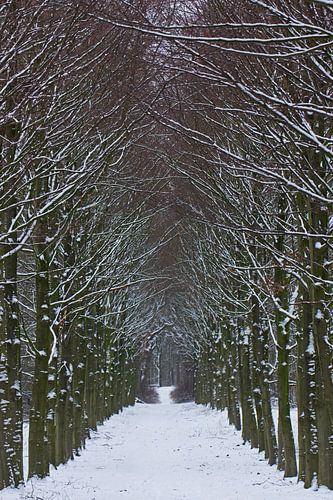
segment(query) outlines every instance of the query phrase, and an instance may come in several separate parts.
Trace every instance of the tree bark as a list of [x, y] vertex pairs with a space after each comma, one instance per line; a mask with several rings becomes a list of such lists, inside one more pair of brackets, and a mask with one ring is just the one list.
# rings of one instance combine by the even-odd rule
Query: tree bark
[[[49, 471], [48, 448], [46, 428], [48, 385], [48, 364], [50, 355], [51, 339], [49, 302], [50, 298], [49, 275], [49, 255], [47, 239], [48, 233], [48, 223], [45, 217], [37, 217], [34, 241], [36, 276], [36, 350], [34, 378], [32, 393], [29, 423], [29, 478], [34, 476], [45, 477]], [[36, 180], [36, 191], [35, 189], [36, 200], [43, 193], [47, 193], [47, 179], [38, 177]]]

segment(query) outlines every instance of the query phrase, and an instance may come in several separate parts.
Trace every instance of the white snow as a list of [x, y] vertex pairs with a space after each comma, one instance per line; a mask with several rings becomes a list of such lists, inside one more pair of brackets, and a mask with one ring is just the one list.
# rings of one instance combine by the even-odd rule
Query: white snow
[[159, 400], [160, 404], [171, 404], [173, 403], [171, 399], [170, 398], [170, 392], [175, 388], [173, 387], [159, 387], [155, 388], [157, 389], [159, 396]]
[[309, 340], [307, 350], [306, 350], [309, 354], [313, 355], [315, 354], [315, 350], [314, 341], [313, 332], [311, 331], [309, 336]]
[[283, 480], [283, 474], [267, 464], [262, 454], [242, 443], [241, 435], [228, 424], [226, 414], [194, 403], [170, 404], [168, 397], [171, 388], [159, 388], [161, 405], [138, 404], [113, 417], [92, 436], [81, 456], [68, 464], [51, 471], [51, 476], [43, 480], [35, 479], [19, 490], [6, 490], [0, 493], [0, 500], [26, 499], [61, 500], [272, 500], [289, 498], [295, 500], [315, 499], [319, 500], [332, 498], [332, 492], [323, 487], [318, 491], [306, 490], [294, 480]]
[[19, 380], [16, 380], [11, 387], [11, 389], [15, 390], [19, 392], [21, 391], [21, 385]]
[[50, 391], [47, 396], [47, 397], [49, 400], [54, 399], [56, 398], [56, 394], [55, 391]]

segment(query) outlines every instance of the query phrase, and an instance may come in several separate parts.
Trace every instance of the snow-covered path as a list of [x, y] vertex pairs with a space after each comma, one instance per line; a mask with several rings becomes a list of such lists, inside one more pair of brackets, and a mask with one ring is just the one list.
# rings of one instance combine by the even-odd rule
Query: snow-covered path
[[171, 404], [168, 395], [171, 388], [161, 388], [160, 393], [161, 404], [152, 405], [138, 404], [133, 408], [125, 409], [122, 414], [114, 416], [93, 435], [81, 457], [51, 473], [50, 477], [43, 480], [32, 480], [22, 490], [0, 492], [0, 500], [26, 499], [45, 500], [204, 500], [271, 500], [288, 498], [294, 500], [315, 499], [319, 500], [332, 498], [333, 494], [324, 488], [318, 492], [306, 491], [294, 482], [283, 481], [281, 473], [268, 466], [261, 455], [247, 445], [242, 445], [240, 434], [227, 424], [226, 415], [192, 403], [182, 404]]

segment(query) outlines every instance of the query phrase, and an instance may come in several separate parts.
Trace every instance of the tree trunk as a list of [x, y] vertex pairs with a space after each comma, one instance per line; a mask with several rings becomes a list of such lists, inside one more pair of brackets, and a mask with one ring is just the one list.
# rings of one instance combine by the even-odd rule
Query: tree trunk
[[[333, 383], [332, 376], [333, 372], [332, 361], [331, 341], [329, 327], [328, 292], [323, 281], [328, 279], [327, 264], [328, 260], [328, 243], [320, 238], [309, 238], [310, 250], [311, 273], [314, 278], [310, 285], [310, 297], [312, 305], [312, 317], [314, 345], [316, 360], [317, 413], [318, 435], [318, 482], [333, 490]], [[312, 231], [319, 234], [327, 234], [328, 222], [328, 213], [327, 208], [316, 202], [310, 202], [309, 220]]]
[[251, 374], [249, 348], [249, 329], [241, 329], [240, 349], [239, 362], [241, 393], [242, 419], [242, 436], [245, 442], [249, 440], [252, 448], [258, 448], [258, 433], [257, 422], [253, 403], [252, 394]]
[[[46, 428], [48, 384], [48, 365], [50, 354], [51, 341], [50, 322], [49, 299], [50, 288], [49, 287], [49, 256], [47, 239], [48, 233], [48, 225], [45, 217], [39, 217], [37, 219], [34, 243], [36, 274], [36, 349], [34, 379], [32, 393], [29, 423], [29, 478], [35, 475], [39, 477], [45, 477], [49, 472], [48, 450]], [[47, 191], [47, 179], [38, 178], [36, 181], [36, 198]]]
[[[278, 348], [278, 390], [279, 412], [279, 441], [278, 468], [285, 471], [285, 477], [293, 477], [297, 475], [297, 469], [295, 447], [290, 415], [289, 392], [289, 351], [290, 319], [279, 308], [288, 311], [289, 307], [288, 278], [287, 274], [283, 267], [283, 263], [279, 263], [276, 268], [275, 273], [275, 294], [278, 305], [275, 316]], [[279, 220], [284, 221], [286, 217], [287, 205], [286, 198], [282, 192], [279, 199], [278, 208]], [[280, 235], [276, 237], [276, 249], [279, 255], [283, 255], [284, 249], [284, 229], [283, 224], [279, 224]]]

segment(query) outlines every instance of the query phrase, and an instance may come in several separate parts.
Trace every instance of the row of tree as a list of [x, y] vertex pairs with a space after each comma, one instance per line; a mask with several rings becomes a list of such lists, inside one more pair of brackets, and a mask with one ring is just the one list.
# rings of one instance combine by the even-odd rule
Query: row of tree
[[[332, 288], [332, 11], [329, 3], [300, 0], [234, 1], [193, 2], [169, 22], [159, 23], [146, 18], [138, 23], [117, 23], [163, 41], [163, 49], [169, 56], [164, 69], [176, 78], [164, 91], [165, 102], [153, 111], [157, 120], [166, 127], [168, 139], [162, 148], [166, 164], [180, 177], [173, 201], [182, 217], [183, 279], [190, 289], [174, 299], [174, 339], [197, 364], [195, 393], [197, 401], [228, 408], [230, 421], [242, 430], [244, 439], [265, 452], [270, 464], [277, 463], [287, 477], [298, 475], [307, 488], [316, 482], [333, 489], [333, 381]], [[297, 464], [290, 409], [295, 387], [297, 396], [299, 460]], [[272, 414], [272, 394], [278, 398], [278, 429], [276, 433]]]
[[[2, 3], [0, 9], [0, 156], [0, 221], [1, 227], [0, 254], [0, 488], [23, 483], [23, 413], [25, 407], [29, 416], [29, 476], [47, 476], [50, 464], [57, 466], [80, 452], [91, 429], [124, 406], [134, 403], [142, 342], [141, 338], [155, 312], [150, 310], [140, 324], [134, 321], [143, 298], [132, 292], [140, 283], [152, 279], [142, 268], [155, 250], [148, 240], [147, 230], [155, 213], [147, 203], [160, 182], [151, 176], [150, 167], [135, 145], [151, 126], [144, 105], [144, 100], [151, 101], [156, 92], [151, 85], [152, 76], [145, 64], [147, 45], [145, 38], [125, 30], [99, 21], [96, 16], [97, 3], [38, 0], [9, 0]], [[131, 12], [120, 2], [111, 6], [128, 17]]]
[[[277, 463], [287, 477], [297, 475], [308, 487], [316, 481], [333, 489], [333, 414], [332, 263], [332, 12], [330, 4], [305, 0], [198, 0], [189, 2], [125, 1], [107, 2], [28, 0], [8, 0], [1, 7], [1, 55], [0, 64], [1, 216], [0, 445], [0, 486], [22, 482], [22, 391], [31, 389], [29, 475], [46, 476], [50, 463], [57, 465], [81, 450], [90, 429], [124, 405], [134, 402], [140, 355], [159, 343], [155, 340], [166, 333], [184, 356], [181, 370], [188, 390], [192, 383], [192, 368], [195, 364], [195, 400], [228, 409], [230, 422], [242, 429], [244, 439], [265, 452], [270, 464]], [[297, 387], [299, 463], [298, 470], [290, 414], [291, 391]], [[278, 398], [278, 433], [272, 417], [272, 394]]]

